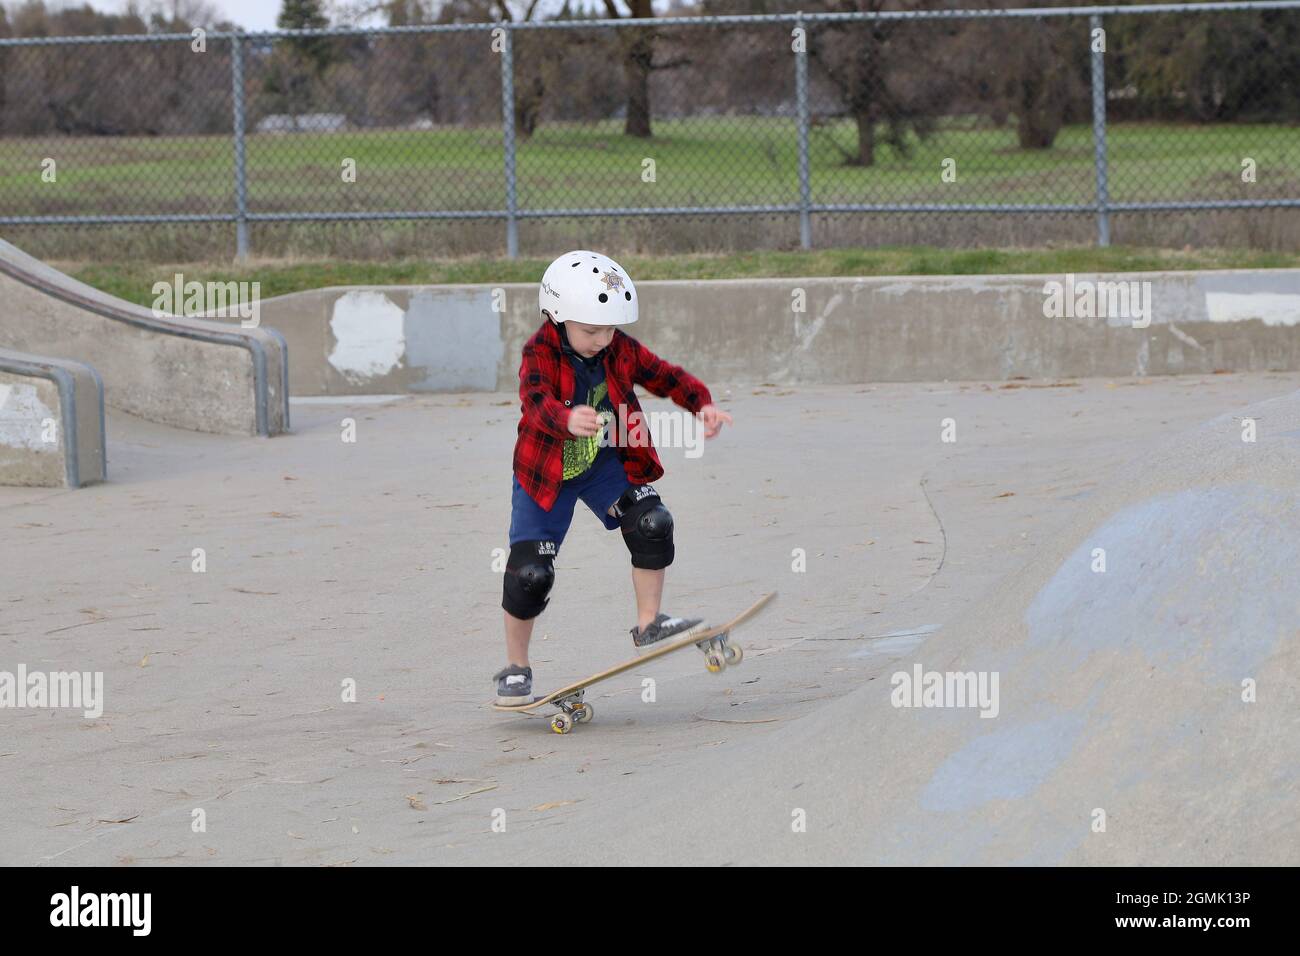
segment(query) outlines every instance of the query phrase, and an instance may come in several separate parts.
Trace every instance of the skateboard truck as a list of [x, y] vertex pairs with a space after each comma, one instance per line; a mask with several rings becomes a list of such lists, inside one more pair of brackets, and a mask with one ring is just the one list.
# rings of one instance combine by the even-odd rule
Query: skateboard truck
[[720, 673], [725, 667], [739, 664], [743, 659], [743, 651], [740, 645], [730, 644], [730, 631], [725, 631], [706, 640], [700, 641], [696, 645], [705, 655], [706, 668], [711, 673]]
[[573, 694], [565, 697], [554, 699], [550, 703], [559, 708], [562, 712], [552, 717], [550, 723], [553, 731], [560, 734], [567, 734], [576, 723], [586, 723], [591, 721], [594, 716], [594, 709], [592, 705], [584, 702], [585, 688], [577, 691]]

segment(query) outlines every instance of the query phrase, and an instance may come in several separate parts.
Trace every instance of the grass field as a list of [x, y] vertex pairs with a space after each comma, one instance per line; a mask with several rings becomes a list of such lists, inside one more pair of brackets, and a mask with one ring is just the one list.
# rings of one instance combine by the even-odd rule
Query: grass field
[[[522, 209], [777, 204], [797, 202], [797, 149], [793, 120], [742, 116], [657, 121], [652, 141], [628, 139], [617, 122], [543, 125], [532, 138], [520, 141], [517, 165], [519, 205]], [[503, 209], [505, 201], [501, 132], [495, 127], [251, 136], [247, 142], [250, 209], [256, 212]], [[845, 164], [845, 152], [854, 149], [855, 132], [846, 121], [815, 127], [809, 148], [813, 202], [1089, 204], [1095, 195], [1091, 127], [1067, 127], [1050, 151], [1020, 151], [1012, 129], [951, 123], [903, 157], [881, 146], [876, 165], [865, 168]], [[0, 139], [0, 214], [60, 214], [229, 213], [233, 208], [233, 147], [227, 137]], [[1277, 125], [1127, 125], [1109, 129], [1110, 194], [1115, 201], [1299, 197], [1300, 193], [1300, 127]], [[1241, 183], [1241, 163], [1247, 157], [1257, 164], [1258, 182]], [[41, 162], [48, 157], [57, 162], [57, 181], [41, 182]], [[942, 182], [940, 175], [944, 159], [956, 160], [956, 182]], [[342, 182], [343, 160], [356, 160], [357, 182]], [[642, 181], [643, 162], [655, 163], [655, 182]]]
[[[957, 250], [914, 248], [851, 249], [659, 257], [633, 256], [620, 259], [635, 280], [830, 276], [1032, 274], [1205, 269], [1300, 267], [1300, 252], [1228, 251], [1178, 251], [1121, 247], [1041, 249]], [[228, 262], [151, 265], [134, 262], [94, 265], [55, 263], [81, 280], [120, 297], [145, 305], [151, 304], [153, 282], [170, 280], [177, 271], [202, 281], [259, 280], [263, 297], [334, 285], [489, 284], [538, 281], [549, 259], [482, 259], [409, 261], [381, 263], [322, 260], [288, 262], [255, 260], [235, 269]]]

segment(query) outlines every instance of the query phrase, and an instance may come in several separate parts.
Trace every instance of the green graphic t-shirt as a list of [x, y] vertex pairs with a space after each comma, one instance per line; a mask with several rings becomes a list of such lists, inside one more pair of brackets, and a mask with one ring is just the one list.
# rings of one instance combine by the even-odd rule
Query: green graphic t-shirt
[[[590, 368], [579, 358], [572, 362], [575, 373], [575, 386], [574, 405], [586, 404], [596, 409], [603, 422], [612, 422], [614, 414], [612, 405], [609, 400], [603, 362], [598, 362]], [[563, 445], [563, 479], [568, 480], [577, 477], [592, 467], [601, 449], [601, 442], [605, 434], [603, 430], [590, 437], [576, 437], [566, 440]]]

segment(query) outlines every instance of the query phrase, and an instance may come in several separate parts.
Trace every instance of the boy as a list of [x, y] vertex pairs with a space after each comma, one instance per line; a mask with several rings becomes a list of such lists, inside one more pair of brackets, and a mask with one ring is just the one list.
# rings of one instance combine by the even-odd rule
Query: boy
[[[700, 619], [683, 619], [659, 613], [666, 567], [674, 561], [673, 520], [650, 482], [662, 476], [664, 470], [648, 437], [634, 383], [699, 415], [711, 440], [732, 417], [713, 406], [707, 386], [680, 368], [661, 359], [618, 328], [638, 321], [637, 290], [622, 268], [610, 258], [590, 251], [575, 251], [555, 259], [544, 273], [538, 297], [544, 323], [523, 347], [520, 374], [521, 419], [513, 459], [512, 512], [503, 599], [508, 665], [495, 676], [498, 703], [509, 707], [531, 703], [534, 697], [528, 650], [534, 620], [546, 606], [554, 578], [553, 563], [571, 521], [577, 500], [584, 502], [610, 531], [620, 529], [630, 553], [638, 619], [631, 632], [637, 654], [665, 639], [700, 627]], [[626, 447], [614, 447], [601, 436], [630, 435]]]

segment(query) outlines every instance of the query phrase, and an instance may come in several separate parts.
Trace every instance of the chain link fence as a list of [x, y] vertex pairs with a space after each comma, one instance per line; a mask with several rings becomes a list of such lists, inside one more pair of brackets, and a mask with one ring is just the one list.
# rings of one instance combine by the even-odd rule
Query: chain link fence
[[[0, 222], [8, 229], [215, 223], [233, 232], [237, 254], [278, 246], [272, 227], [353, 223], [439, 223], [442, 250], [519, 253], [521, 227], [537, 248], [598, 234], [606, 244], [692, 249], [716, 243], [755, 248], [867, 243], [917, 236], [944, 243], [1054, 238], [1049, 220], [1069, 220], [1069, 236], [1110, 243], [1113, 218], [1132, 213], [1135, 223], [1200, 223], [1213, 212], [1237, 217], [1218, 229], [1172, 232], [1207, 244], [1295, 244], [1300, 230], [1300, 0], [1282, 2], [841, 14], [814, 14], [432, 25], [385, 29], [0, 39]], [[673, 229], [636, 233], [636, 224], [671, 222]]]

